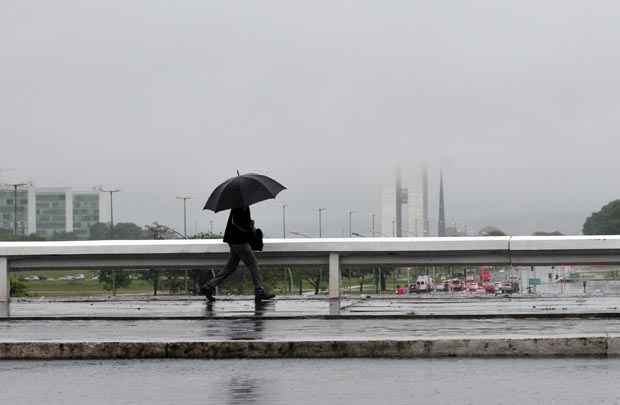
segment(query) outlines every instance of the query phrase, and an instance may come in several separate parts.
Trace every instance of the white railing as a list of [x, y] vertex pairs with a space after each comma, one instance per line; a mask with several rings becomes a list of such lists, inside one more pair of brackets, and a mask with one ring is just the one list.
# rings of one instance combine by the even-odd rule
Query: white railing
[[[605, 264], [620, 263], [620, 236], [506, 237], [412, 238], [295, 239], [265, 239], [264, 251], [259, 254], [259, 263], [266, 265], [324, 265], [329, 267], [329, 296], [337, 299], [340, 295], [340, 265], [374, 265], [378, 264], [407, 265], [431, 265], [454, 264], [477, 265], [540, 265], [563, 264]], [[229, 248], [223, 242], [216, 240], [141, 240], [133, 241], [16, 242], [0, 242], [0, 303], [9, 301], [8, 271], [17, 271], [68, 268], [127, 269], [152, 268], [183, 269], [222, 266], [226, 260]]]

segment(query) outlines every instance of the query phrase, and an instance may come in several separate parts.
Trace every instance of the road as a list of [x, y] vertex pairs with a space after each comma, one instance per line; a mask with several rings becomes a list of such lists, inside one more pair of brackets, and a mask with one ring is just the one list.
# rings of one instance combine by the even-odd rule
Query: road
[[555, 320], [521, 319], [470, 319], [466, 320], [444, 319], [305, 319], [223, 319], [184, 320], [126, 320], [20, 321], [0, 322], [0, 342], [21, 341], [176, 341], [243, 340], [307, 340], [348, 339], [381, 339], [398, 338], [468, 336], [501, 336], [505, 335], [540, 336], [620, 334], [620, 319], [559, 319]]
[[620, 359], [475, 359], [397, 360], [339, 359], [333, 360], [194, 360], [101, 361], [0, 362], [0, 403], [16, 405], [37, 403], [46, 404], [128, 404], [147, 403], [152, 405], [176, 403], [185, 405], [215, 403], [220, 404], [373, 404], [544, 404], [620, 404], [620, 389], [616, 381], [620, 371]]
[[339, 315], [346, 316], [417, 315], [423, 316], [478, 315], [500, 316], [507, 315], [531, 315], [592, 313], [611, 314], [620, 313], [620, 296], [528, 297], [506, 298], [485, 296], [479, 297], [415, 296], [387, 296], [368, 299], [343, 299], [338, 304], [325, 299], [294, 298], [288, 299], [279, 299], [256, 308], [253, 300], [246, 297], [234, 297], [216, 302], [209, 307], [200, 299], [156, 300], [136, 300], [128, 299], [106, 300], [76, 300], [66, 301], [39, 299], [14, 300], [11, 305], [11, 316], [16, 318], [23, 317], [127, 317], [135, 318], [152, 317], [236, 317], [243, 316], [282, 317]]

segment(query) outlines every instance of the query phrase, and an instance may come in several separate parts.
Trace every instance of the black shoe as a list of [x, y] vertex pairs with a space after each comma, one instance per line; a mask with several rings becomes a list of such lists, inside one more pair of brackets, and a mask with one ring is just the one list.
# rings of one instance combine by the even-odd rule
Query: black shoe
[[275, 294], [274, 294], [267, 292], [262, 288], [257, 288], [255, 292], [255, 301], [259, 301], [268, 300], [275, 298]]
[[204, 285], [201, 289], [201, 293], [205, 295], [207, 302], [211, 303], [215, 301], [216, 299], [214, 295], [215, 291], [214, 292], [214, 288], [210, 287], [205, 287]]

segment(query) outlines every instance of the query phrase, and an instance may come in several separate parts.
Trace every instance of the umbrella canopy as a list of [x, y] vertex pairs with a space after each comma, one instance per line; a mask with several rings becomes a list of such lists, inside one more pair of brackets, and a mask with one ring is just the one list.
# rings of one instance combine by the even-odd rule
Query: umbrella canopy
[[287, 188], [282, 185], [270, 177], [254, 173], [247, 173], [249, 174], [238, 175], [227, 180], [221, 184], [212, 192], [203, 209], [208, 209], [217, 212], [229, 209], [245, 207], [264, 200], [275, 198], [278, 193]]

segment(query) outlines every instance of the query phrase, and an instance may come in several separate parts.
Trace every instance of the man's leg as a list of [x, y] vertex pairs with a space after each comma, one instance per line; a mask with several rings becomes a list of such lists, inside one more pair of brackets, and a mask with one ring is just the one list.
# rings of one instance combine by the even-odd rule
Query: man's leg
[[258, 264], [255, 256], [249, 244], [240, 245], [234, 247], [238, 255], [250, 272], [255, 289], [262, 288], [262, 281], [260, 275], [258, 271]]
[[244, 244], [246, 245], [235, 246], [237, 252], [241, 259], [249, 270], [252, 277], [253, 282], [255, 289], [255, 296], [257, 300], [274, 298], [274, 295], [266, 292], [264, 288], [258, 269], [258, 264], [255, 256], [249, 244]]
[[[234, 273], [238, 266], [240, 259], [239, 254], [231, 247], [229, 258], [227, 263], [225, 267], [222, 272], [218, 274], [212, 279], [205, 283], [203, 287], [206, 290], [211, 290], [213, 289], [221, 283], [233, 273]], [[212, 290], [210, 296], [213, 294]]]

